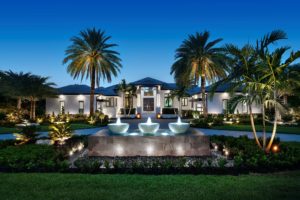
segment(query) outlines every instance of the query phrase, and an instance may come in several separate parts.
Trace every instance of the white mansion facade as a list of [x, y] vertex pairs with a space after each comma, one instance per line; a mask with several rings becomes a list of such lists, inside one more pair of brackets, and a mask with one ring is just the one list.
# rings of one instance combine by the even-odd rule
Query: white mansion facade
[[[140, 113], [142, 117], [152, 116], [153, 118], [158, 113], [164, 114], [164, 108], [178, 108], [181, 103], [181, 110], [195, 110], [202, 111], [202, 107], [200, 89], [198, 86], [193, 87], [187, 92], [189, 96], [182, 98], [180, 103], [177, 97], [172, 98], [170, 94], [171, 91], [177, 89], [176, 84], [172, 83], [168, 83], [148, 77], [131, 83], [137, 87], [137, 92], [136, 97], [134, 97], [129, 101], [125, 94], [117, 90], [118, 85], [114, 85], [106, 88], [100, 87], [95, 90], [95, 103], [94, 108], [106, 114], [110, 117], [117, 117], [122, 116], [122, 109], [130, 103], [134, 113]], [[90, 87], [86, 85], [70, 85], [63, 87], [57, 89], [59, 93], [57, 98], [46, 98], [46, 114], [58, 114], [63, 112], [71, 114], [89, 114], [90, 96], [89, 98], [90, 91]], [[206, 87], [207, 97], [207, 103], [208, 113], [215, 114], [222, 114], [228, 107], [228, 101], [231, 97], [227, 91], [228, 85], [222, 85], [216, 89], [213, 98], [209, 98], [210, 86]], [[248, 113], [247, 105], [239, 105], [234, 112], [244, 113]], [[252, 108], [254, 113], [261, 113], [259, 106], [253, 105]]]

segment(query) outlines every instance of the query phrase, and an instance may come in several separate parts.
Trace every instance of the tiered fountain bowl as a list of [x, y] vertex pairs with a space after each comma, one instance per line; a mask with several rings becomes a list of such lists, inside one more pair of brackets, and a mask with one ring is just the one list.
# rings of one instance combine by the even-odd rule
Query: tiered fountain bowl
[[148, 117], [147, 122], [143, 123], [139, 123], [138, 126], [139, 129], [142, 133], [155, 134], [159, 129], [160, 124], [158, 123], [154, 123], [152, 122], [150, 117]]
[[116, 123], [112, 123], [108, 124], [108, 128], [111, 132], [119, 134], [123, 134], [127, 132], [129, 128], [129, 124], [127, 123], [122, 123], [120, 119], [121, 118], [117, 118], [117, 119]]
[[170, 130], [175, 134], [179, 134], [184, 133], [189, 129], [190, 125], [189, 123], [181, 122], [181, 118], [179, 116], [177, 122], [169, 123], [168, 125]]

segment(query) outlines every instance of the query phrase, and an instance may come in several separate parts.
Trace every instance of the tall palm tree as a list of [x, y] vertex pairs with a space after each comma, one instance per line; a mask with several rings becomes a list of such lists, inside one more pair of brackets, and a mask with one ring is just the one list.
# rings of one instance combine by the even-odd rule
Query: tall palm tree
[[67, 70], [71, 75], [74, 79], [80, 77], [82, 81], [83, 78], [90, 79], [91, 90], [90, 93], [90, 115], [94, 115], [94, 101], [95, 85], [99, 86], [100, 79], [106, 80], [111, 83], [112, 75], [116, 77], [122, 66], [121, 64], [121, 60], [119, 57], [119, 53], [110, 49], [118, 45], [107, 42], [112, 38], [106, 35], [104, 31], [98, 29], [92, 28], [94, 29], [87, 29], [80, 32], [78, 36], [72, 37], [71, 40], [72, 44], [66, 49], [65, 54], [66, 56], [63, 61], [63, 64], [67, 64]]
[[181, 45], [176, 51], [175, 58], [175, 62], [171, 68], [171, 74], [174, 74], [175, 80], [193, 78], [194, 84], [198, 84], [201, 78], [201, 86], [202, 102], [203, 112], [204, 116], [207, 116], [207, 110], [205, 88], [206, 82], [214, 82], [220, 78], [224, 78], [226, 75], [226, 66], [224, 61], [224, 57], [221, 53], [221, 49], [214, 46], [223, 40], [221, 38], [208, 42], [210, 34], [207, 30], [202, 33], [197, 32], [193, 35], [189, 35], [187, 39], [183, 41]]
[[267, 146], [266, 147], [266, 151], [269, 151], [271, 148], [276, 134], [278, 117], [280, 108], [282, 108], [281, 101], [280, 103], [279, 99], [283, 91], [289, 90], [291, 86], [295, 84], [299, 85], [299, 80], [286, 77], [284, 71], [288, 70], [289, 66], [297, 59], [300, 58], [300, 51], [295, 52], [291, 52], [289, 56], [284, 60], [283, 59], [284, 55], [289, 48], [285, 47], [275, 49], [272, 53], [267, 52], [262, 58], [261, 56], [262, 62], [263, 60], [262, 66], [264, 66], [264, 78], [262, 81], [268, 86], [269, 92], [266, 96], [266, 104], [269, 104], [274, 107], [275, 111], [274, 123], [271, 138]]
[[[250, 45], [246, 45], [240, 49], [233, 45], [226, 45], [224, 49], [228, 56], [232, 69], [232, 73], [227, 78], [217, 84], [219, 85], [225, 82], [230, 82], [232, 86], [230, 90], [235, 91], [236, 88], [243, 88], [243, 95], [239, 95], [233, 98], [232, 101], [237, 101], [231, 105], [235, 106], [240, 102], [246, 102], [248, 105], [250, 113], [250, 119], [255, 139], [259, 147], [266, 151], [269, 151], [273, 142], [276, 133], [277, 123], [278, 109], [283, 108], [278, 100], [279, 96], [279, 91], [285, 91], [289, 87], [291, 87], [291, 83], [296, 82], [286, 76], [283, 70], [287, 70], [289, 65], [300, 56], [299, 52], [294, 53], [292, 52], [288, 58], [283, 62], [282, 61], [283, 55], [289, 48], [284, 47], [276, 49], [271, 53], [268, 46], [275, 42], [286, 38], [286, 34], [282, 31], [276, 30], [264, 36], [261, 40], [256, 42], [256, 48]], [[263, 141], [261, 145], [257, 137], [251, 107], [253, 102], [259, 103], [261, 105], [263, 133]], [[265, 108], [268, 106], [273, 106], [275, 110], [275, 117], [272, 135], [268, 145], [266, 143], [266, 125]]]

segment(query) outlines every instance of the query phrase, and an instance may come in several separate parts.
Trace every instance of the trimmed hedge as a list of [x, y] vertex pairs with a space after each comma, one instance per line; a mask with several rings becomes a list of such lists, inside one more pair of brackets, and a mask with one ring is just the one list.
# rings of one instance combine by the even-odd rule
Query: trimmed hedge
[[39, 145], [29, 144], [31, 145], [10, 146], [0, 149], [0, 169], [1, 171], [24, 172], [22, 171], [31, 172], [39, 172], [64, 171], [68, 169], [68, 163], [65, 161], [64, 156], [57, 151], [55, 149], [53, 146], [43, 145]]

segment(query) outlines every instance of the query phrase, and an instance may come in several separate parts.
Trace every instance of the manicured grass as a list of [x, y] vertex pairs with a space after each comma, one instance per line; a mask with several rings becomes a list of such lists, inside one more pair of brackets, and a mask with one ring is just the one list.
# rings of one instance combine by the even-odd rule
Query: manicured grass
[[[228, 130], [245, 131], [252, 131], [251, 125], [224, 125], [220, 126], [213, 126], [212, 129], [224, 130]], [[281, 126], [279, 125], [277, 129], [278, 134], [279, 133], [296, 134], [300, 134], [300, 127], [288, 126]], [[258, 131], [262, 131], [262, 126], [258, 125], [256, 125], [256, 130]], [[267, 132], [272, 132], [272, 126], [267, 126], [266, 128]]]
[[[98, 127], [93, 125], [87, 124], [78, 123], [74, 123], [70, 125], [72, 130], [83, 129], [95, 128]], [[0, 134], [7, 133], [15, 133], [20, 132], [20, 129], [18, 129], [14, 127], [11, 128], [7, 127], [0, 127]], [[41, 124], [39, 132], [40, 131], [49, 131], [49, 126], [47, 125], [42, 125]]]
[[104, 200], [109, 199], [122, 199], [129, 200], [144, 199], [163, 200], [186, 199], [190, 200], [209, 199], [228, 199], [232, 200], [237, 199], [275, 200], [294, 199], [300, 199], [300, 171], [273, 174], [230, 176], [223, 176], [201, 175], [196, 176], [190, 175], [165, 175], [161, 176], [141, 175], [101, 175], [79, 174], [38, 173], [28, 174], [24, 173], [10, 174], [0, 174], [0, 195], [2, 200], [9, 199], [9, 200], [20, 199], [26, 200], [33, 199], [75, 199], [98, 199]]

